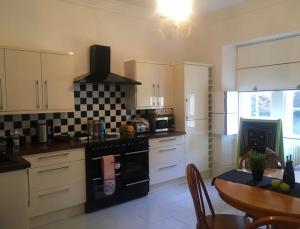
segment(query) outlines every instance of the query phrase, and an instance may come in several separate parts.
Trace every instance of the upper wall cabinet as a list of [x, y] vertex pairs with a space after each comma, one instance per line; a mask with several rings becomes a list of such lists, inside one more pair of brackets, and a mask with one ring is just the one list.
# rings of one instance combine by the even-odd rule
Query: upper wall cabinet
[[30, 112], [40, 110], [42, 109], [42, 100], [41, 77], [41, 70], [40, 53], [36, 52], [23, 51], [15, 50], [11, 50], [5, 49], [5, 67], [6, 71], [7, 111], [26, 111]]
[[62, 55], [54, 54], [42, 53], [42, 76], [44, 108], [46, 110], [72, 110], [74, 107], [73, 76], [73, 60], [72, 56], [68, 55]]
[[66, 54], [50, 53], [26, 50], [8, 49], [0, 49], [0, 77], [1, 95], [0, 100], [2, 107], [0, 113], [4, 114], [25, 113], [52, 112], [61, 112], [72, 111], [74, 107], [73, 82], [73, 59], [72, 55]]
[[4, 110], [6, 110], [6, 91], [5, 84], [6, 84], [5, 80], [5, 76], [4, 59], [4, 49], [0, 49], [0, 112]]
[[132, 60], [125, 63], [125, 75], [130, 78], [138, 81], [143, 84], [133, 87], [129, 87], [127, 94], [127, 107], [133, 107], [139, 109], [144, 109], [164, 107], [173, 107], [173, 70], [172, 65], [158, 63], [152, 62], [148, 62]]

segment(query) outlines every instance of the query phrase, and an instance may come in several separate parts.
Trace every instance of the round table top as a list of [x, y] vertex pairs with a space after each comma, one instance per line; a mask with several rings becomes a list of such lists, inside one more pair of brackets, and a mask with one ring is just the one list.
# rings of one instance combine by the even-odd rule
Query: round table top
[[[300, 198], [290, 196], [272, 191], [233, 182], [227, 181], [217, 178], [215, 182], [215, 186], [221, 198], [230, 205], [254, 217], [258, 218], [264, 216], [279, 215], [284, 216], [288, 216], [300, 218]], [[278, 178], [282, 178], [283, 170], [273, 169], [269, 170], [266, 170], [264, 174], [266, 176], [274, 177]], [[300, 182], [300, 171], [295, 171], [296, 182]]]

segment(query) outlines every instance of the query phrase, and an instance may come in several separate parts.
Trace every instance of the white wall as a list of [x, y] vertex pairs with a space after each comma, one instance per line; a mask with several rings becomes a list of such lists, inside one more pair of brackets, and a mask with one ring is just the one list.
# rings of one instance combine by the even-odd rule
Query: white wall
[[113, 4], [113, 1], [97, 0], [84, 1], [80, 0], [0, 0], [0, 45], [4, 45], [31, 48], [62, 51], [71, 51], [75, 53], [75, 66], [76, 74], [79, 75], [86, 73], [89, 67], [88, 54], [88, 47], [93, 44], [100, 44], [112, 46], [112, 70], [117, 73], [123, 74], [123, 61], [134, 58], [150, 60], [167, 61], [196, 60], [190, 58], [185, 44], [189, 43], [193, 38], [193, 34], [188, 40], [184, 39], [180, 40], [176, 39], [164, 39], [159, 32], [159, 25], [155, 20], [155, 16], [151, 13], [138, 7], [134, 8], [127, 5]]
[[[240, 43], [242, 43], [263, 37], [272, 36], [284, 33], [289, 33], [300, 29], [300, 0], [247, 0], [240, 4], [208, 15], [200, 19], [198, 24], [202, 26], [204, 31], [198, 37], [207, 42], [205, 47], [201, 46], [196, 50], [194, 50], [195, 55], [201, 57], [202, 49], [205, 48], [205, 56], [203, 61], [207, 62], [213, 65], [213, 91], [230, 90], [235, 90], [235, 80], [234, 71], [227, 69], [223, 69], [225, 63], [233, 66], [235, 64], [225, 59], [227, 56], [234, 56], [233, 50], [230, 51], [230, 46]], [[235, 150], [236, 138], [224, 136], [215, 138], [213, 148], [214, 156], [214, 173], [228, 169], [228, 160], [225, 161], [224, 158], [232, 158], [234, 166], [234, 156], [231, 150]], [[226, 54], [222, 53], [225, 49]], [[232, 146], [228, 148], [229, 144]]]

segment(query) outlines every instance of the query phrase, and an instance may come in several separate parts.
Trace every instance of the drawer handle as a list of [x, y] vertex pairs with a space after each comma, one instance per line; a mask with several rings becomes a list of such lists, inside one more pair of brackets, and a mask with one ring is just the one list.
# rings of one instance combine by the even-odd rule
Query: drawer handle
[[39, 157], [38, 160], [49, 159], [60, 157], [63, 157], [69, 155], [69, 153], [65, 153], [63, 154], [59, 154], [48, 156]]
[[136, 154], [145, 153], [149, 151], [147, 150], [141, 150], [143, 151], [139, 151], [133, 152], [125, 153], [125, 155], [131, 155]]
[[42, 173], [54, 171], [67, 169], [71, 166], [63, 166], [65, 167], [53, 168], [55, 169], [42, 170], [38, 171], [38, 173]]
[[172, 168], [178, 166], [175, 164], [173, 165], [167, 166], [159, 168], [159, 170], [163, 170]]
[[69, 188], [66, 188], [52, 192], [41, 194], [38, 196], [40, 198], [55, 194], [56, 194], [64, 192], [67, 192], [71, 189]]
[[177, 138], [174, 138], [170, 139], [160, 140], [160, 142], [164, 142], [175, 141], [176, 139]]
[[138, 184], [143, 183], [149, 182], [151, 180], [149, 179], [145, 179], [147, 180], [137, 181], [139, 182], [134, 182], [127, 184], [125, 184], [126, 187]]
[[167, 148], [169, 149], [164, 149], [158, 151], [160, 152], [164, 152], [173, 151], [177, 149], [178, 148]]

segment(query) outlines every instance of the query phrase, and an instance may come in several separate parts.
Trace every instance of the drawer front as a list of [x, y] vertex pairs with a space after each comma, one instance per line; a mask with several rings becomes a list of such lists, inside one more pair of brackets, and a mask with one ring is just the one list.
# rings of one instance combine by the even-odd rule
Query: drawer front
[[165, 147], [157, 148], [150, 149], [149, 154], [149, 166], [152, 167], [159, 166], [163, 166], [167, 164], [173, 164], [177, 162], [185, 161], [185, 148], [183, 144], [179, 145], [177, 145]]
[[30, 206], [29, 211], [30, 217], [33, 217], [51, 212], [57, 211], [66, 208], [80, 204], [84, 203], [86, 201], [85, 186], [85, 182], [81, 182], [70, 185], [68, 185], [57, 188], [50, 189], [46, 191], [37, 192], [32, 194], [30, 198]]
[[47, 153], [43, 153], [34, 155], [24, 156], [24, 160], [25, 159], [31, 163], [31, 168], [33, 168], [54, 164], [64, 163], [68, 162], [80, 160], [84, 160], [85, 158], [85, 149], [83, 148], [79, 148], [77, 149], [72, 149], [68, 150], [58, 151]]
[[39, 191], [46, 189], [63, 186], [67, 183], [70, 184], [86, 180], [85, 179], [85, 160], [76, 161], [67, 163], [63, 163], [55, 165], [51, 165], [30, 169], [30, 192], [34, 192]]
[[184, 135], [180, 135], [182, 136], [167, 137], [152, 139], [150, 139], [149, 144], [150, 148], [167, 147], [182, 144], [184, 144]]
[[185, 162], [176, 162], [178, 163], [173, 163], [167, 164], [163, 166], [157, 166], [150, 168], [150, 183], [151, 185], [167, 181], [181, 177], [185, 176]]

